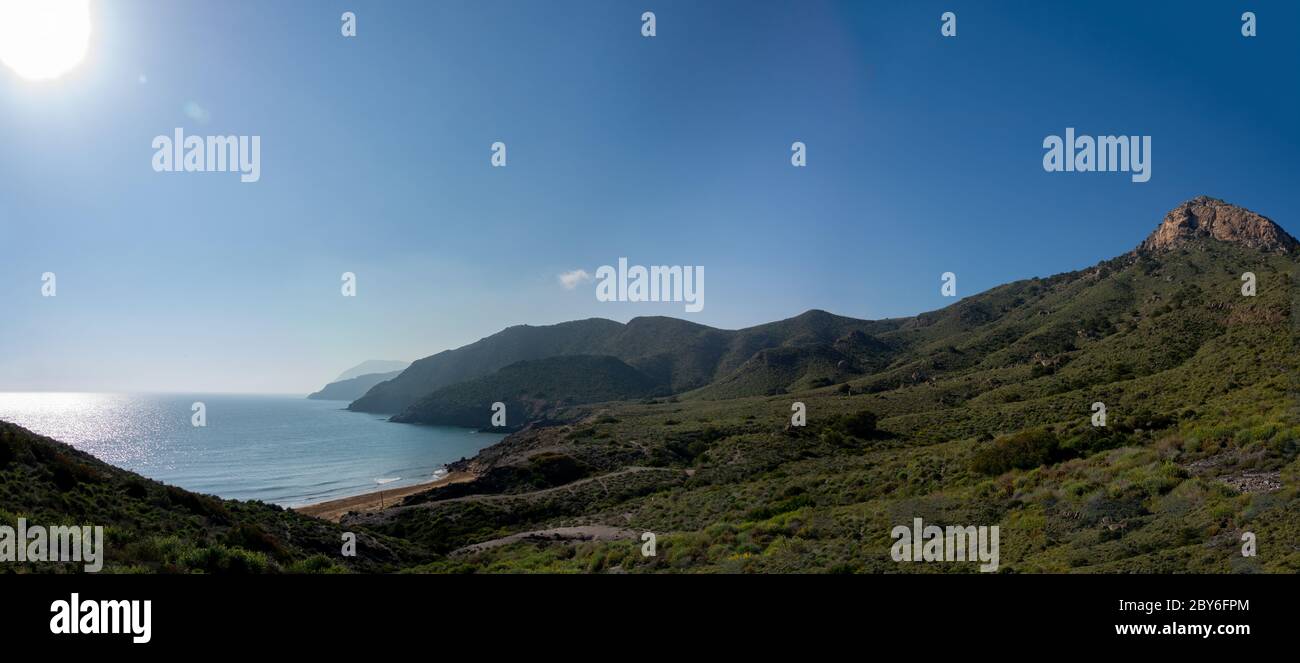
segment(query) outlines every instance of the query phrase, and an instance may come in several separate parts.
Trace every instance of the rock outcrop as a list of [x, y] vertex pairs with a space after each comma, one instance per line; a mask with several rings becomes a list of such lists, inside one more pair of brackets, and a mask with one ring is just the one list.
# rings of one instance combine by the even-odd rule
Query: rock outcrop
[[1157, 228], [1136, 250], [1140, 253], [1157, 253], [1176, 248], [1193, 239], [1206, 238], [1233, 243], [1268, 252], [1294, 253], [1300, 243], [1270, 219], [1246, 209], [1206, 196], [1200, 196], [1183, 203], [1171, 210]]

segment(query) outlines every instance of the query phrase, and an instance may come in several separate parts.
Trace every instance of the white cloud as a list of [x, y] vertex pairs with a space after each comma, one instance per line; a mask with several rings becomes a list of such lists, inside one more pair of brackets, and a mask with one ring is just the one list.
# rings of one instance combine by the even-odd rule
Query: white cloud
[[195, 102], [192, 101], [185, 104], [184, 109], [184, 113], [193, 120], [201, 124], [205, 124], [210, 120], [210, 115], [208, 111]]
[[578, 269], [559, 274], [558, 279], [563, 287], [568, 290], [574, 290], [580, 283], [591, 281], [592, 277], [586, 270]]

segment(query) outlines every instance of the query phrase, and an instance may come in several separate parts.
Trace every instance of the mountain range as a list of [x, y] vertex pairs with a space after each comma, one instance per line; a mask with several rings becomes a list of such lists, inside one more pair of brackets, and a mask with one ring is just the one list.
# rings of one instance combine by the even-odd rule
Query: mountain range
[[[767, 392], [814, 384], [816, 380], [855, 375], [883, 365], [887, 346], [871, 335], [897, 327], [897, 322], [860, 321], [814, 310], [795, 318], [737, 331], [723, 330], [668, 317], [640, 317], [623, 324], [605, 319], [589, 319], [542, 327], [514, 326], [470, 345], [419, 360], [397, 377], [378, 384], [348, 407], [353, 410], [397, 414], [398, 420], [435, 420], [424, 398], [438, 390], [493, 375], [505, 385], [517, 371], [505, 371], [524, 362], [560, 357], [603, 356], [615, 358], [636, 371], [637, 394], [620, 385], [616, 391], [633, 395], [674, 394], [714, 386], [719, 394]], [[509, 392], [525, 389], [526, 382], [505, 387]], [[551, 391], [556, 403], [568, 394]], [[608, 376], [590, 376], [595, 381]]]
[[[780, 322], [730, 332], [669, 318], [637, 318], [625, 324], [596, 319], [542, 327], [515, 326], [470, 345], [422, 359], [352, 403], [352, 409], [393, 413], [396, 421], [487, 427], [493, 402], [505, 402], [511, 435], [448, 468], [473, 478], [405, 497], [398, 506], [343, 516], [342, 527], [385, 551], [382, 559], [357, 562], [323, 556], [340, 529], [265, 505], [219, 500], [150, 482], [16, 427], [0, 424], [0, 518], [33, 512], [54, 523], [92, 518], [142, 535], [110, 560], [118, 570], [407, 570], [423, 572], [971, 572], [975, 565], [900, 565], [890, 557], [892, 527], [918, 519], [937, 524], [1001, 526], [1001, 572], [1300, 572], [1300, 448], [1295, 317], [1297, 242], [1271, 219], [1213, 198], [1197, 197], [1174, 208], [1134, 250], [1085, 269], [1005, 284], [927, 314], [868, 322], [814, 310]], [[642, 532], [657, 534], [657, 556], [640, 555]], [[1246, 532], [1259, 540], [1258, 556], [1240, 555]], [[790, 417], [802, 407], [804, 426]]]
[[[1134, 273], [1156, 273], [1163, 255], [1192, 247], [1198, 239], [1215, 240], [1215, 244], [1273, 255], [1295, 255], [1297, 242], [1269, 218], [1209, 197], [1198, 197], [1174, 208], [1136, 250], [1087, 270], [1008, 284], [962, 300], [945, 309], [908, 318], [867, 321], [812, 310], [790, 319], [732, 331], [665, 317], [638, 317], [625, 324], [603, 319], [588, 319], [547, 326], [515, 326], [466, 346], [421, 359], [399, 375], [378, 382], [349, 406], [351, 410], [394, 414], [397, 421], [486, 426], [490, 403], [527, 392], [531, 383], [517, 363], [566, 356], [608, 356], [635, 370], [621, 370], [616, 385], [610, 372], [592, 372], [590, 389], [548, 389], [545, 397], [533, 398], [526, 416], [543, 419], [549, 407], [588, 401], [603, 391], [625, 398], [675, 394], [685, 398], [721, 399], [780, 394], [860, 380], [860, 388], [876, 391], [932, 381], [935, 375], [977, 368], [1005, 373], [987, 378], [1004, 382], [1032, 363], [1053, 373], [1075, 359], [1081, 343], [1140, 325], [1147, 304], [1210, 297], [1194, 282], [1176, 289], [1160, 284], [1138, 284]], [[1193, 352], [1217, 330], [1201, 318], [1183, 320], [1176, 316], [1153, 332], [1162, 337], [1158, 347], [1129, 370], [1152, 371]], [[1244, 311], [1249, 300], [1228, 300], [1221, 305]], [[1218, 294], [1235, 292], [1226, 283]], [[487, 384], [503, 393], [494, 398]], [[466, 392], [481, 392], [476, 401]]]
[[410, 362], [395, 360], [368, 360], [345, 371], [333, 381], [318, 391], [308, 395], [308, 399], [325, 400], [338, 400], [353, 401], [362, 396], [377, 384], [397, 377], [406, 368], [410, 366]]
[[[424, 380], [454, 391], [459, 375], [500, 375], [523, 355], [608, 353], [671, 394], [616, 401], [565, 404], [563, 393], [550, 393], [528, 426], [450, 469], [471, 473], [476, 480], [409, 497], [397, 508], [345, 517], [345, 524], [405, 538], [446, 557], [420, 570], [631, 571], [899, 571], [888, 553], [891, 527], [921, 516], [928, 522], [1002, 525], [1003, 569], [1014, 572], [1300, 571], [1300, 555], [1284, 547], [1300, 538], [1300, 425], [1297, 421], [1293, 314], [1297, 241], [1269, 218], [1214, 198], [1198, 197], [1175, 207], [1134, 250], [1085, 269], [1007, 284], [910, 318], [865, 322], [814, 310], [784, 321], [732, 332], [658, 318], [513, 328], [469, 346], [430, 357], [361, 400], [420, 392]], [[659, 532], [660, 557], [641, 558], [632, 543], [508, 543], [521, 537], [542, 540], [577, 526]], [[1268, 557], [1242, 558], [1238, 549], [1243, 531], [1283, 547]], [[402, 407], [401, 420], [436, 420], [442, 404]], [[808, 414], [806, 427], [791, 426], [791, 408], [799, 402]]]

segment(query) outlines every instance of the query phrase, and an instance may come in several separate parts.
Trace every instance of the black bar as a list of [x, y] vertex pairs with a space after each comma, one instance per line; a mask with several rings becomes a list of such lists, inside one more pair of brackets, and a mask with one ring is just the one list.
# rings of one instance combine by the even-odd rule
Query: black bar
[[[708, 635], [755, 646], [765, 637], [804, 638], [862, 646], [893, 642], [922, 647], [917, 653], [958, 654], [957, 642], [982, 647], [1042, 643], [1061, 655], [1083, 651], [1120, 653], [1151, 648], [1202, 651], [1288, 644], [1297, 576], [1093, 576], [949, 575], [705, 577], [697, 576], [266, 576], [256, 577], [67, 575], [63, 576], [8, 576], [0, 581], [0, 619], [6, 633], [49, 646], [49, 651], [86, 646], [201, 654], [200, 643], [274, 642], [292, 635], [294, 651], [330, 653], [342, 640], [380, 643], [389, 652], [402, 645], [428, 645], [440, 638], [491, 643], [493, 648], [577, 641], [607, 636], [649, 643], [651, 649]], [[75, 591], [80, 600], [151, 600], [150, 643], [136, 644], [130, 635], [51, 634], [52, 602], [69, 600]], [[1250, 634], [1170, 635], [1117, 635], [1116, 624], [1249, 626]], [[1160, 610], [1121, 610], [1121, 600], [1136, 605], [1159, 603]], [[1182, 601], [1183, 610], [1170, 611], [1169, 600]], [[1209, 601], [1202, 610], [1192, 610], [1195, 601]]]

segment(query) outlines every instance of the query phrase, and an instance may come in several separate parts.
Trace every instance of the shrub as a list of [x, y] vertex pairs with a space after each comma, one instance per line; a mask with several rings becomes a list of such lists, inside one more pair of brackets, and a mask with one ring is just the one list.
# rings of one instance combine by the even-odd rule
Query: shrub
[[1029, 469], [1050, 463], [1057, 459], [1060, 448], [1058, 438], [1052, 432], [1042, 429], [1033, 429], [998, 438], [992, 442], [976, 449], [971, 460], [971, 469], [976, 472], [988, 475], [998, 475], [1013, 469]]
[[261, 553], [247, 551], [239, 548], [230, 548], [220, 545], [195, 549], [184, 556], [181, 561], [184, 566], [193, 570], [198, 570], [208, 573], [246, 574], [258, 574], [267, 572], [270, 568], [267, 558]]
[[873, 412], [866, 410], [862, 410], [854, 414], [847, 416], [843, 421], [842, 430], [847, 434], [862, 439], [870, 439], [876, 435], [877, 431], [877, 417]]
[[193, 549], [193, 545], [174, 535], [166, 536], [149, 536], [130, 545], [129, 557], [145, 562], [164, 563], [172, 563]]
[[347, 568], [336, 565], [333, 560], [323, 554], [315, 554], [310, 557], [296, 562], [287, 569], [289, 573], [302, 574], [338, 573], [345, 572]]
[[565, 484], [586, 477], [590, 472], [590, 467], [585, 463], [566, 454], [551, 452], [542, 452], [529, 458], [529, 462], [526, 470], [530, 484], [536, 487], [546, 487]]
[[847, 438], [837, 429], [832, 428], [824, 431], [820, 434], [820, 440], [824, 443], [837, 447], [849, 446]]
[[248, 523], [240, 523], [229, 530], [224, 537], [226, 545], [232, 548], [242, 548], [254, 551], [268, 553], [279, 559], [286, 559], [289, 555], [276, 539], [270, 535], [257, 525]]
[[576, 440], [594, 437], [596, 433], [596, 429], [593, 427], [587, 427], [575, 430], [569, 433], [567, 437], [572, 440]]
[[1102, 451], [1118, 448], [1132, 443], [1131, 435], [1119, 428], [1107, 427], [1087, 427], [1079, 433], [1072, 436], [1061, 444], [1061, 455], [1086, 457]]
[[124, 493], [130, 498], [140, 500], [146, 498], [148, 494], [147, 488], [143, 482], [139, 480], [132, 479], [128, 481], [124, 489]]
[[209, 496], [189, 492], [171, 485], [166, 486], [168, 500], [173, 504], [184, 508], [197, 516], [206, 517], [215, 522], [223, 524], [230, 522], [231, 518], [226, 508], [219, 499]]

